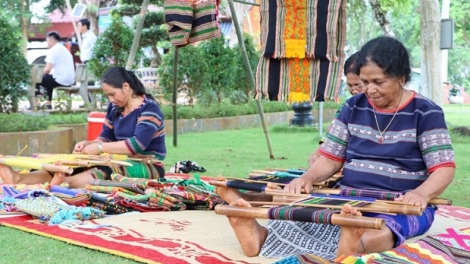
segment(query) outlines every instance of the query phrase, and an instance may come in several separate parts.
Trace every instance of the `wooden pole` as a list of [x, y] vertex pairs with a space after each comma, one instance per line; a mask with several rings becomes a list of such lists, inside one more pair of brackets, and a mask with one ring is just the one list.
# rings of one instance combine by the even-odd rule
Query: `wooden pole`
[[147, 12], [147, 8], [149, 4], [149, 0], [143, 0], [143, 2], [141, 8], [140, 16], [139, 20], [134, 36], [133, 42], [131, 48], [125, 68], [128, 70], [132, 69], [137, 51], [140, 45], [140, 39], [146, 14]]
[[[333, 214], [331, 218], [331, 224], [336, 225], [349, 227], [366, 228], [382, 230], [385, 226], [385, 222], [383, 219], [360, 216]], [[269, 219], [269, 208], [249, 207], [244, 207], [224, 205], [219, 204], [215, 208], [215, 213], [220, 215], [233, 216], [247, 218], [254, 218]]]
[[179, 48], [175, 47], [174, 59], [173, 68], [173, 75], [172, 100], [173, 120], [173, 146], [177, 146], [177, 94], [177, 75], [178, 69], [177, 71], [178, 66]]
[[[243, 37], [241, 31], [238, 18], [237, 19], [237, 14], [232, 0], [228, 0], [229, 5], [238, 39], [240, 50], [241, 51], [247, 73], [248, 73], [251, 85], [255, 90], [255, 81], [251, 67], [246, 50]], [[256, 100], [263, 130], [265, 135], [270, 159], [274, 159], [274, 155], [273, 152], [270, 138], [266, 122], [264, 115], [264, 111], [261, 104], [260, 99]]]

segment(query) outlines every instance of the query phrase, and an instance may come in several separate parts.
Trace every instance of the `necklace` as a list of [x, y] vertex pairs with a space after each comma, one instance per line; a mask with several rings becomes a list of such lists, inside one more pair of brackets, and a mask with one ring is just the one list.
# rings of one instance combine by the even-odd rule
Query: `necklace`
[[393, 121], [400, 107], [400, 105], [403, 95], [403, 89], [401, 95], [399, 102], [399, 104], [396, 111], [395, 112], [392, 118], [388, 124], [383, 131], [381, 131], [379, 126], [378, 121], [376, 114], [376, 108], [374, 104], [373, 106], [373, 110], [374, 116], [379, 134], [378, 140], [380, 144], [382, 144], [384, 140], [384, 138], [383, 136]]

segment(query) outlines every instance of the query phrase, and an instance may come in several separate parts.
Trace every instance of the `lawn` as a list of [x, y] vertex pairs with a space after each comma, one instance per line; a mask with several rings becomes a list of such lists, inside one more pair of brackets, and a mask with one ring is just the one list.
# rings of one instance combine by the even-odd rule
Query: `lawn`
[[[179, 135], [177, 139], [177, 147], [172, 146], [173, 138], [167, 137], [168, 155], [166, 162], [167, 169], [177, 161], [192, 160], [207, 169], [206, 175], [214, 176], [221, 175], [235, 177], [246, 177], [251, 170], [267, 168], [287, 168], [306, 167], [307, 159], [313, 149], [317, 147], [319, 138], [318, 132], [313, 129], [290, 129], [286, 126], [270, 127], [269, 133], [275, 159], [270, 160], [265, 138], [262, 128], [201, 133], [195, 133]], [[35, 263], [39, 262], [54, 263], [136, 263], [136, 262], [57, 241], [4, 227], [0, 227], [0, 243], [2, 247], [0, 258], [3, 263]], [[454, 181], [441, 197], [453, 199], [454, 205], [467, 206], [470, 202], [470, 167], [468, 160], [470, 153], [470, 137], [464, 137], [452, 133], [457, 165], [457, 172]], [[470, 106], [445, 106], [446, 119], [450, 128], [457, 126], [470, 126]]]

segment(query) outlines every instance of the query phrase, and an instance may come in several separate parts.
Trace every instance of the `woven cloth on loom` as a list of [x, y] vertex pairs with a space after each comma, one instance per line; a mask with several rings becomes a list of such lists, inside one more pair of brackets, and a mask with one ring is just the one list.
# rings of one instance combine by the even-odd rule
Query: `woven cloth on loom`
[[345, 12], [346, 0], [327, 0], [323, 1], [307, 0], [263, 0], [260, 7], [261, 17], [261, 50], [263, 55], [258, 64], [256, 75], [257, 98], [266, 98], [273, 100], [296, 102], [315, 101], [336, 100], [340, 86], [341, 70], [344, 60], [345, 30]]
[[175, 46], [182, 46], [199, 41], [220, 36], [220, 31], [217, 19], [218, 19], [218, 10], [219, 0], [165, 0], [164, 6], [165, 20], [167, 24], [170, 37], [170, 42]]

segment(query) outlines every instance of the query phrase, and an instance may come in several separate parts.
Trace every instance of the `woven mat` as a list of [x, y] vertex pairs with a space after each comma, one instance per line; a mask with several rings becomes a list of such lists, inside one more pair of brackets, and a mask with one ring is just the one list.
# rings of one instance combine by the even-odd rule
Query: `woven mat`
[[[36, 223], [28, 216], [16, 216], [0, 218], [0, 224], [60, 240], [73, 244], [98, 250], [147, 263], [271, 263], [277, 260], [259, 257], [249, 258], [244, 256], [237, 240], [225, 216], [216, 215], [213, 211], [187, 211], [172, 212], [130, 213], [87, 222], [82, 225], [72, 227], [66, 226], [50, 226]], [[447, 227], [458, 228], [470, 227], [470, 209], [450, 206], [442, 206], [438, 212], [435, 222], [428, 234], [442, 233]], [[407, 241], [412, 242], [419, 238]]]

